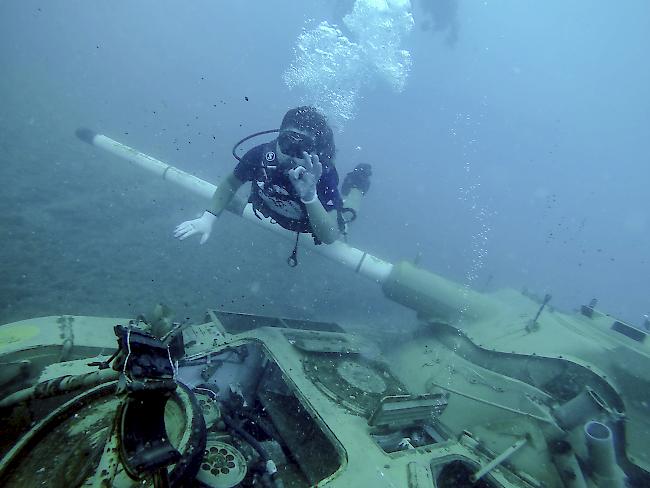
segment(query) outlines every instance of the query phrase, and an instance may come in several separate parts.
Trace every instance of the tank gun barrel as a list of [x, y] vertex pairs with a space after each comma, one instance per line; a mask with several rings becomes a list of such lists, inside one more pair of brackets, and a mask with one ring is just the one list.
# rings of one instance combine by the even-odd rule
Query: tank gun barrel
[[488, 298], [467, 286], [457, 283], [425, 270], [419, 268], [408, 262], [401, 262], [393, 266], [390, 274], [382, 284], [383, 291], [386, 297], [418, 312], [420, 316], [428, 320], [438, 320], [448, 323], [455, 323], [462, 320], [474, 320], [490, 316], [495, 313], [494, 305]]
[[[394, 265], [362, 250], [352, 247], [341, 241], [337, 241], [332, 244], [317, 246], [310, 242], [306, 244], [314, 251], [382, 285], [386, 297], [416, 311], [425, 318], [435, 318], [447, 321], [456, 321], [461, 313], [464, 318], [479, 318], [491, 313], [492, 309], [487, 299], [477, 292], [465, 286], [455, 283], [405, 262]], [[82, 141], [99, 148], [144, 169], [165, 180], [207, 199], [211, 198], [217, 186], [103, 135], [88, 129], [77, 129], [76, 134]], [[293, 233], [273, 224], [266, 219], [262, 220], [255, 215], [250, 205], [233, 205], [227, 210], [292, 240], [296, 237]]]

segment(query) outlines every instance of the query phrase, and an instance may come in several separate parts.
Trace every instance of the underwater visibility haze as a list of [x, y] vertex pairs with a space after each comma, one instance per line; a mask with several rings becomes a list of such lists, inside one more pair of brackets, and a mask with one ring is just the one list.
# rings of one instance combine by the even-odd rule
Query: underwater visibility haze
[[[650, 390], [647, 333], [650, 329], [650, 159], [647, 140], [650, 133], [650, 4], [644, 1], [382, 0], [170, 1], [6, 0], [0, 3], [0, 254], [0, 410], [4, 418], [0, 480], [11, 485], [90, 486], [110, 471], [114, 486], [130, 486], [139, 477], [154, 486], [261, 486], [559, 486], [646, 486], [650, 481]], [[219, 186], [247, 150], [277, 137], [271, 131], [232, 147], [248, 135], [277, 128], [289, 108], [313, 105], [329, 120], [336, 146], [335, 167], [341, 181], [360, 164], [372, 165], [370, 184], [342, 242], [314, 247], [304, 235], [297, 250], [298, 267], [286, 266], [296, 236], [272, 232], [235, 211], [217, 217], [209, 241], [174, 239], [175, 226], [200, 216], [210, 204], [200, 179]], [[65, 434], [77, 443], [76, 407], [89, 435], [69, 459], [49, 441]], [[120, 468], [101, 451], [114, 440], [113, 412], [121, 414]], [[171, 444], [152, 447], [140, 438], [163, 427]], [[155, 391], [146, 410], [137, 410], [138, 381]], [[161, 161], [163, 178], [127, 161]], [[51, 378], [89, 374], [90, 380], [42, 385]], [[167, 419], [167, 424], [137, 425], [142, 416]], [[91, 374], [87, 358], [107, 366]], [[94, 462], [77, 467], [82, 452]]]

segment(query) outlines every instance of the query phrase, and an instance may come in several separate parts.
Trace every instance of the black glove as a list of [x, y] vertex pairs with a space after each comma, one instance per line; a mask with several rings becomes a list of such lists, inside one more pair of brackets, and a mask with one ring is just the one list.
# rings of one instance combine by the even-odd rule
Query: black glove
[[365, 195], [368, 191], [370, 187], [370, 178], [372, 175], [372, 169], [370, 164], [365, 163], [361, 163], [354, 168], [354, 170], [346, 174], [341, 189], [342, 195], [347, 196], [352, 188], [357, 188]]

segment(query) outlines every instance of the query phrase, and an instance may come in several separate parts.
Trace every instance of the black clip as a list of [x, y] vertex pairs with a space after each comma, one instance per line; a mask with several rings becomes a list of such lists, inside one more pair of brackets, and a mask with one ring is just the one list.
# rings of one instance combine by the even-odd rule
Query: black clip
[[296, 232], [296, 239], [294, 247], [291, 255], [287, 260], [287, 264], [291, 267], [296, 267], [298, 264], [297, 254], [298, 250], [298, 245], [300, 234], [299, 232]]

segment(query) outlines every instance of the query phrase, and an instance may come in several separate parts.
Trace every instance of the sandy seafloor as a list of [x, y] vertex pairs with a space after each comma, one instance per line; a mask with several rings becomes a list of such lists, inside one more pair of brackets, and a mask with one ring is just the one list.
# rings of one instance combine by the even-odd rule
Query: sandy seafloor
[[374, 329], [397, 330], [415, 322], [415, 314], [385, 299], [379, 286], [317, 255], [309, 255], [305, 247], [300, 250], [300, 264], [295, 270], [286, 265], [293, 243], [226, 213], [216, 224], [209, 242], [200, 247], [196, 238], [181, 242], [171, 237], [174, 226], [201, 213], [205, 202], [75, 138], [74, 133], [84, 115], [69, 112], [64, 100], [39, 99], [37, 91], [3, 87], [4, 92], [9, 95], [0, 118], [0, 221], [1, 241], [0, 320], [2, 324], [33, 317], [51, 315], [91, 315], [127, 318], [150, 311], [160, 301], [175, 310], [177, 320], [201, 321], [207, 308], [332, 321]]

